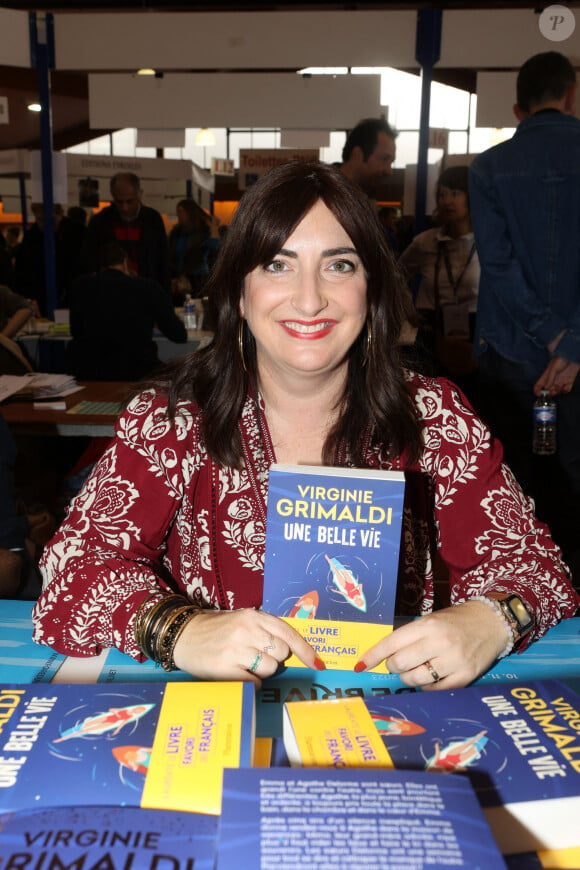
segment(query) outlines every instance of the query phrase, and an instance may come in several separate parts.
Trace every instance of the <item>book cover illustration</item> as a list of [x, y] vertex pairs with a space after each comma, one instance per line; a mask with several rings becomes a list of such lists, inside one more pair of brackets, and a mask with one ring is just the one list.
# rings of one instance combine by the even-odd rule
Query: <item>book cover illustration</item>
[[32, 631], [31, 610], [33, 605], [32, 601], [6, 599], [2, 601], [2, 612], [0, 618], [0, 683], [5, 682], [38, 683], [50, 681], [66, 657], [44, 645], [36, 644], [32, 639]]
[[[284, 741], [292, 764], [325, 765], [330, 753], [331, 763], [384, 765], [401, 769], [417, 769], [429, 772], [465, 774], [470, 779], [503, 852], [580, 847], [580, 696], [564, 683], [555, 679], [518, 684], [486, 685], [446, 691], [346, 699], [339, 701], [286, 704]], [[378, 734], [384, 747], [375, 747]]]
[[217, 870], [238, 870], [242, 867], [275, 870], [322, 867], [326, 870], [342, 870], [365, 867], [398, 870], [402, 868], [445, 870], [454, 867], [476, 870], [498, 870], [506, 866], [469, 781], [460, 776], [432, 777], [424, 772], [362, 769], [300, 770], [270, 768], [266, 770], [224, 770], [223, 807], [218, 844]]
[[214, 870], [215, 863], [218, 817], [195, 813], [125, 807], [99, 806], [64, 806], [59, 807], [0, 814], [0, 866], [4, 868], [39, 870], [66, 868], [71, 870], [186, 870]]
[[221, 806], [221, 778], [223, 766], [251, 765], [254, 746], [254, 685], [238, 682], [208, 683], [182, 683], [105, 686], [70, 684], [32, 686], [0, 685], [0, 812], [64, 805], [118, 805], [219, 814]]
[[[263, 609], [288, 621], [314, 648], [328, 668], [351, 670], [366, 649], [391, 632], [393, 627], [404, 496], [404, 475], [400, 472], [305, 466], [275, 465], [270, 470], [268, 493]], [[287, 662], [291, 666], [301, 666], [299, 660], [294, 656]], [[374, 670], [387, 671], [384, 662]]]

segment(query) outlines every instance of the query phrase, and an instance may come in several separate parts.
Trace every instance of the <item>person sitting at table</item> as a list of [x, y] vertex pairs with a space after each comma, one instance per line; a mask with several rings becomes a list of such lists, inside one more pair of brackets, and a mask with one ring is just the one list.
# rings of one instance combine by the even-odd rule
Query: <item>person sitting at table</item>
[[0, 333], [7, 338], [12, 339], [16, 336], [29, 320], [33, 314], [33, 305], [31, 301], [18, 294], [11, 290], [8, 286], [0, 285]]
[[[204, 679], [260, 680], [273, 674], [292, 650], [309, 668], [323, 668], [312, 647], [284, 621], [261, 610], [268, 470], [273, 462], [405, 470], [406, 504], [399, 571], [398, 614], [415, 617], [363, 653], [356, 672], [383, 661], [409, 685], [445, 689], [468, 684], [509, 651], [526, 645], [563, 618], [575, 615], [579, 602], [558, 549], [502, 459], [502, 449], [453, 383], [402, 369], [398, 339], [405, 314], [405, 291], [380, 225], [367, 197], [332, 166], [293, 160], [270, 171], [243, 194], [207, 288], [216, 330], [211, 344], [181, 361], [137, 394], [118, 419], [115, 439], [74, 501], [42, 560], [45, 588], [34, 609], [34, 639], [69, 655], [89, 656], [113, 646], [142, 661], [146, 656]], [[433, 562], [437, 553], [449, 568], [451, 605], [434, 611]]]
[[83, 275], [74, 281], [70, 295], [70, 328], [72, 339], [67, 347], [66, 356], [67, 369], [80, 380], [125, 381], [137, 380], [151, 373], [160, 363], [153, 335], [155, 326], [169, 339], [177, 343], [186, 343], [187, 331], [182, 320], [178, 317], [166, 292], [156, 281], [131, 275], [125, 250], [117, 243], [108, 243], [99, 248], [98, 260], [100, 268], [97, 273]]
[[32, 364], [15, 339], [17, 335], [33, 315], [33, 303], [16, 293], [6, 286], [0, 284], [0, 375], [22, 375], [33, 370]]

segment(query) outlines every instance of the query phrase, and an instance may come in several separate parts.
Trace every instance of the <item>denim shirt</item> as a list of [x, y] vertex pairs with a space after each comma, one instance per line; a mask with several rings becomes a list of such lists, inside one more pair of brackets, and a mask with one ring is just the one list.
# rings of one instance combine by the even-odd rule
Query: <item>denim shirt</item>
[[490, 345], [505, 358], [533, 363], [542, 369], [552, 357], [546, 346], [564, 329], [568, 330], [557, 346], [557, 354], [573, 362], [580, 362], [580, 120], [562, 113], [549, 111], [530, 116], [520, 123], [512, 139], [483, 152], [472, 161], [469, 174], [470, 210], [481, 268], [474, 354], [479, 357]]

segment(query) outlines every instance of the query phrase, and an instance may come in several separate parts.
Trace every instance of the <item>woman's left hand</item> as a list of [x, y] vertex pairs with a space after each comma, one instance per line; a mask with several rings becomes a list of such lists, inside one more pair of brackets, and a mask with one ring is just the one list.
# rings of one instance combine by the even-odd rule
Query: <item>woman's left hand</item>
[[440, 610], [403, 625], [366, 652], [356, 670], [372, 668], [385, 659], [388, 670], [392, 673], [397, 673], [405, 684], [426, 690], [455, 688], [467, 685], [488, 669], [506, 646], [507, 634], [500, 618], [485, 602], [474, 600]]

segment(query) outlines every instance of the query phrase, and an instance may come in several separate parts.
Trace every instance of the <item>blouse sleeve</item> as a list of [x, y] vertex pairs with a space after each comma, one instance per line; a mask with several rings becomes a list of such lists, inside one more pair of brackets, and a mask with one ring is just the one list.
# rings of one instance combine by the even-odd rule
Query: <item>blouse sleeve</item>
[[160, 597], [169, 587], [169, 574], [162, 564], [167, 533], [179, 509], [193, 464], [187, 461], [186, 451], [192, 444], [193, 416], [183, 411], [173, 425], [166, 419], [165, 406], [156, 400], [153, 392], [149, 391], [136, 398], [119, 418], [113, 442], [96, 466], [80, 492], [70, 504], [65, 520], [43, 554], [40, 566], [45, 587], [33, 610], [34, 639], [67, 655], [97, 655], [104, 647], [117, 647], [136, 658], [143, 659], [133, 639], [133, 619], [138, 606], [149, 596]]
[[517, 593], [537, 617], [535, 629], [526, 639], [528, 643], [542, 634], [561, 619], [574, 616], [580, 601], [571, 583], [559, 549], [552, 539], [547, 527], [536, 518], [533, 501], [525, 496], [503, 459], [503, 448], [468, 405], [455, 385], [443, 379], [438, 379], [439, 390], [418, 388], [417, 399], [425, 427], [424, 433], [425, 443], [424, 462], [434, 483], [435, 517], [439, 551], [449, 570], [451, 602], [458, 603], [488, 592]]

